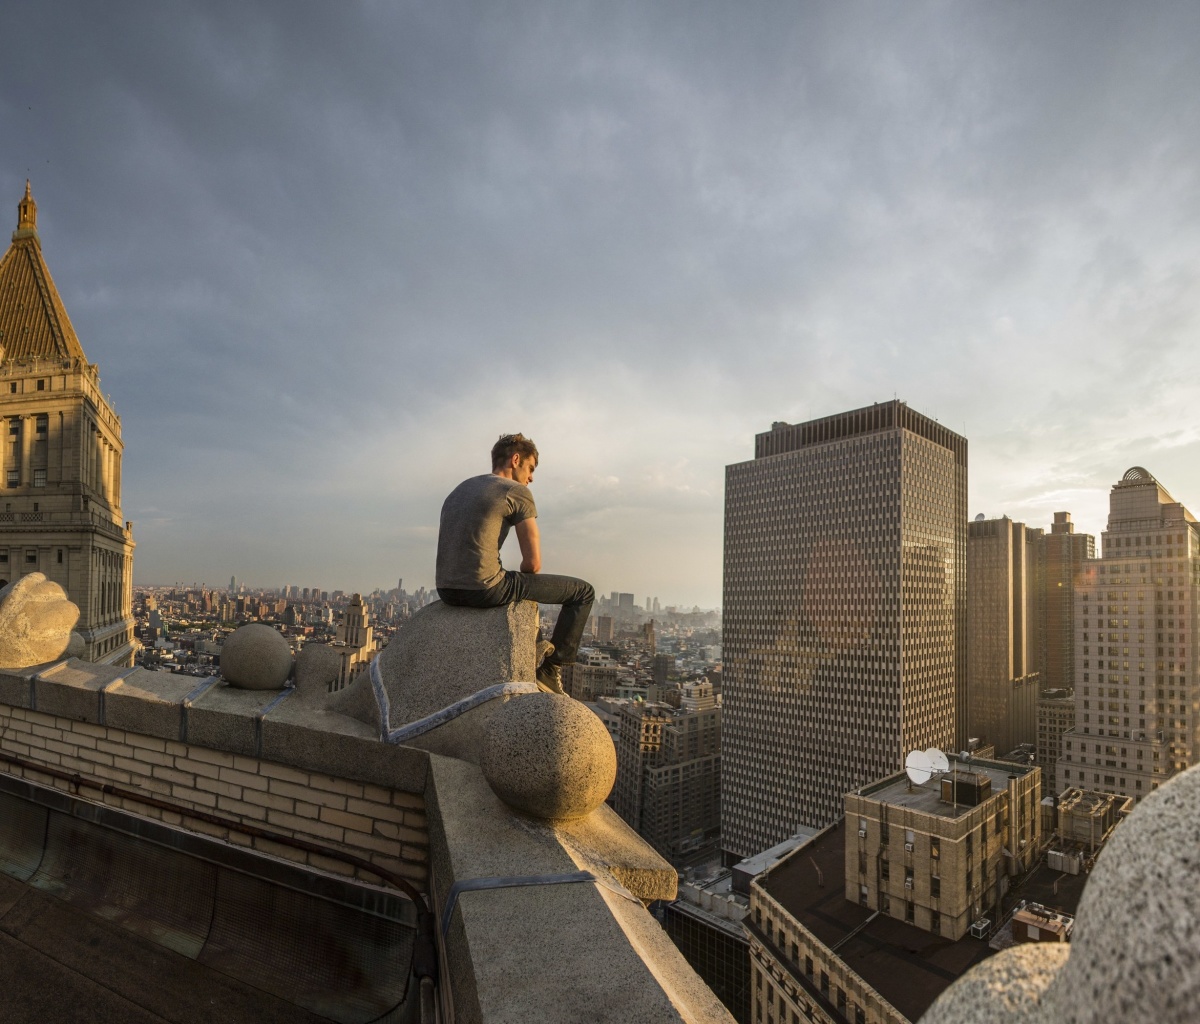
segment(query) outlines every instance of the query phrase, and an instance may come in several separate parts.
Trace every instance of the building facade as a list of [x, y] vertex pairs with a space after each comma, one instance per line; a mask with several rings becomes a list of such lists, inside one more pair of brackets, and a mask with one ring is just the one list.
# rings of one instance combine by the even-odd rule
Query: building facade
[[708, 681], [683, 683], [680, 708], [640, 700], [620, 705], [616, 744], [618, 764], [612, 804], [617, 813], [665, 857], [677, 865], [715, 843], [720, 829], [721, 704]]
[[1050, 532], [1042, 536], [1039, 542], [1042, 554], [1040, 561], [1044, 595], [1042, 605], [1043, 622], [1040, 673], [1042, 686], [1051, 689], [1073, 689], [1075, 685], [1075, 592], [1086, 562], [1095, 557], [1095, 538], [1091, 534], [1076, 534], [1068, 512], [1055, 512]]
[[968, 723], [968, 733], [1000, 751], [1008, 751], [1036, 740], [1036, 705], [1040, 679], [1039, 668], [1043, 648], [1042, 615], [1041, 531], [1004, 517], [997, 519], [979, 519], [969, 524], [968, 538]]
[[894, 401], [796, 425], [778, 423], [756, 438], [755, 459], [727, 467], [725, 512], [723, 682], [725, 713], [722, 789], [722, 845], [728, 856], [745, 856], [773, 845], [803, 826], [822, 826], [841, 816], [842, 793], [896, 770], [914, 747], [959, 747], [965, 736], [966, 615], [966, 515], [967, 441], [901, 402]]
[[975, 922], [995, 914], [1008, 887], [1008, 879], [1029, 869], [1041, 851], [1041, 772], [1035, 767], [950, 756], [951, 771], [922, 785], [911, 785], [904, 772], [846, 796], [845, 898], [953, 940], [961, 939]]
[[1064, 734], [1057, 784], [1141, 799], [1196, 761], [1200, 726], [1200, 676], [1195, 644], [1200, 606], [1200, 531], [1192, 514], [1143, 468], [1134, 466], [1113, 487], [1101, 558], [1085, 562], [1076, 600], [1076, 707], [1074, 728]]
[[76, 629], [85, 642], [84, 659], [121, 666], [132, 665], [137, 646], [132, 608], [133, 537], [130, 523], [123, 521], [121, 483], [123, 449], [121, 422], [101, 390], [98, 368], [87, 360], [43, 257], [37, 227], [37, 208], [27, 184], [11, 246], [0, 261], [0, 429], [4, 430], [3, 475], [0, 485], [0, 585], [36, 571], [62, 586], [81, 613]]
[[1075, 726], [1075, 700], [1073, 691], [1068, 688], [1042, 689], [1037, 706], [1037, 740], [1035, 748], [1035, 762], [1043, 773], [1043, 789], [1048, 794], [1057, 794], [1059, 790], [1057, 770], [1063, 751], [1063, 735]]

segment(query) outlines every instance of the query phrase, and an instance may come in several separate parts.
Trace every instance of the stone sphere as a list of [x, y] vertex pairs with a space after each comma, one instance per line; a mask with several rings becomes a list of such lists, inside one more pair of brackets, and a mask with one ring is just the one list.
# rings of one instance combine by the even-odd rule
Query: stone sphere
[[276, 630], [263, 624], [248, 624], [238, 628], [225, 643], [221, 651], [220, 661], [221, 675], [231, 686], [248, 689], [274, 690], [283, 688], [292, 670], [293, 656], [287, 640]]
[[610, 792], [616, 777], [616, 754], [611, 738], [598, 716], [581, 703], [566, 695], [539, 693], [516, 696], [495, 709], [488, 724], [488, 732], [480, 760], [481, 770], [494, 792], [511, 808], [548, 821], [584, 817], [600, 805]]
[[322, 705], [328, 702], [331, 684], [335, 683], [340, 676], [342, 660], [339, 650], [325, 644], [308, 643], [296, 654], [295, 663], [294, 683], [296, 691], [294, 698], [307, 702]]
[[1075, 1024], [1115, 1021], [1150, 1024], [1194, 1019], [1200, 1000], [1200, 843], [1200, 767], [1192, 767], [1146, 797], [1115, 831], [1100, 855], [1080, 901], [1069, 960], [1046, 995], [1047, 1019]]

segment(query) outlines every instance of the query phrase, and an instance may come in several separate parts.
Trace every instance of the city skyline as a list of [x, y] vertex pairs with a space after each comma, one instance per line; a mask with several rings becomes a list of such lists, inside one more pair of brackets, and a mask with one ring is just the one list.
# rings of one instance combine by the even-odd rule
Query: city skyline
[[1102, 534], [1109, 483], [1131, 465], [1145, 466], [1191, 508], [1200, 505], [1196, 272], [1200, 246], [1192, 39], [1200, 13], [1188, 4], [984, 9], [917, 3], [886, 15], [862, 4], [752, 14], [722, 7], [580, 8], [441, 6], [435, 11], [214, 4], [199, 10], [12, 2], [0, 22], [21, 44], [0, 67], [0, 122], [9, 159], [0, 169], [0, 230], [12, 230], [26, 178], [31, 178], [46, 259], [85, 349], [123, 421], [125, 511], [138, 537], [135, 584], [220, 583], [234, 573], [256, 587], [299, 582], [363, 593], [401, 576], [430, 587], [438, 507], [459, 479], [486, 470], [486, 452], [500, 431], [525, 430], [543, 449], [537, 485], [547, 569], [690, 606], [720, 606], [722, 473], [773, 420], [799, 422], [899, 396], [971, 442], [968, 511], [1049, 528], [1054, 511], [1069, 511], [1080, 532]]

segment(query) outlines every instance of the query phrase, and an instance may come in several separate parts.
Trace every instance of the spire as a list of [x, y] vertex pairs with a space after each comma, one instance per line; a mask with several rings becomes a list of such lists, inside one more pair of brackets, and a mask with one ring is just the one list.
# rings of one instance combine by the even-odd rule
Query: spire
[[18, 206], [19, 213], [17, 230], [36, 232], [36, 226], [37, 206], [32, 197], [30, 182], [27, 178], [24, 197], [20, 202]]
[[36, 227], [36, 206], [27, 181], [25, 195], [18, 205], [19, 212], [18, 229], [13, 233], [12, 244], [0, 259], [0, 344], [4, 349], [4, 361], [39, 359], [77, 359], [86, 362], [86, 358], [44, 260]]

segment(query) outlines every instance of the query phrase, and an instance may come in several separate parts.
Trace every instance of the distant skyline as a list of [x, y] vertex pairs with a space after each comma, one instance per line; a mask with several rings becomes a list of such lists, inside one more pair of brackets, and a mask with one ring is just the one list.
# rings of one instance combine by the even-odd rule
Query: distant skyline
[[1070, 510], [1080, 532], [1102, 532], [1109, 489], [1131, 465], [1144, 465], [1187, 507], [1200, 509], [1200, 129], [1199, 6], [1189, 3], [727, 5], [723, 4], [140, 4], [9, 1], [0, 11], [0, 29], [14, 44], [0, 63], [0, 230], [11, 232], [26, 177], [32, 180], [44, 253], [81, 341], [124, 423], [124, 514], [135, 523], [135, 583], [286, 584], [364, 591], [405, 581], [431, 587], [439, 504], [461, 478], [484, 471], [496, 435], [521, 429], [542, 448], [536, 483], [546, 568], [671, 604], [720, 606], [724, 466], [752, 458], [755, 432], [898, 397], [970, 441], [969, 511], [1049, 527], [1053, 511]]

